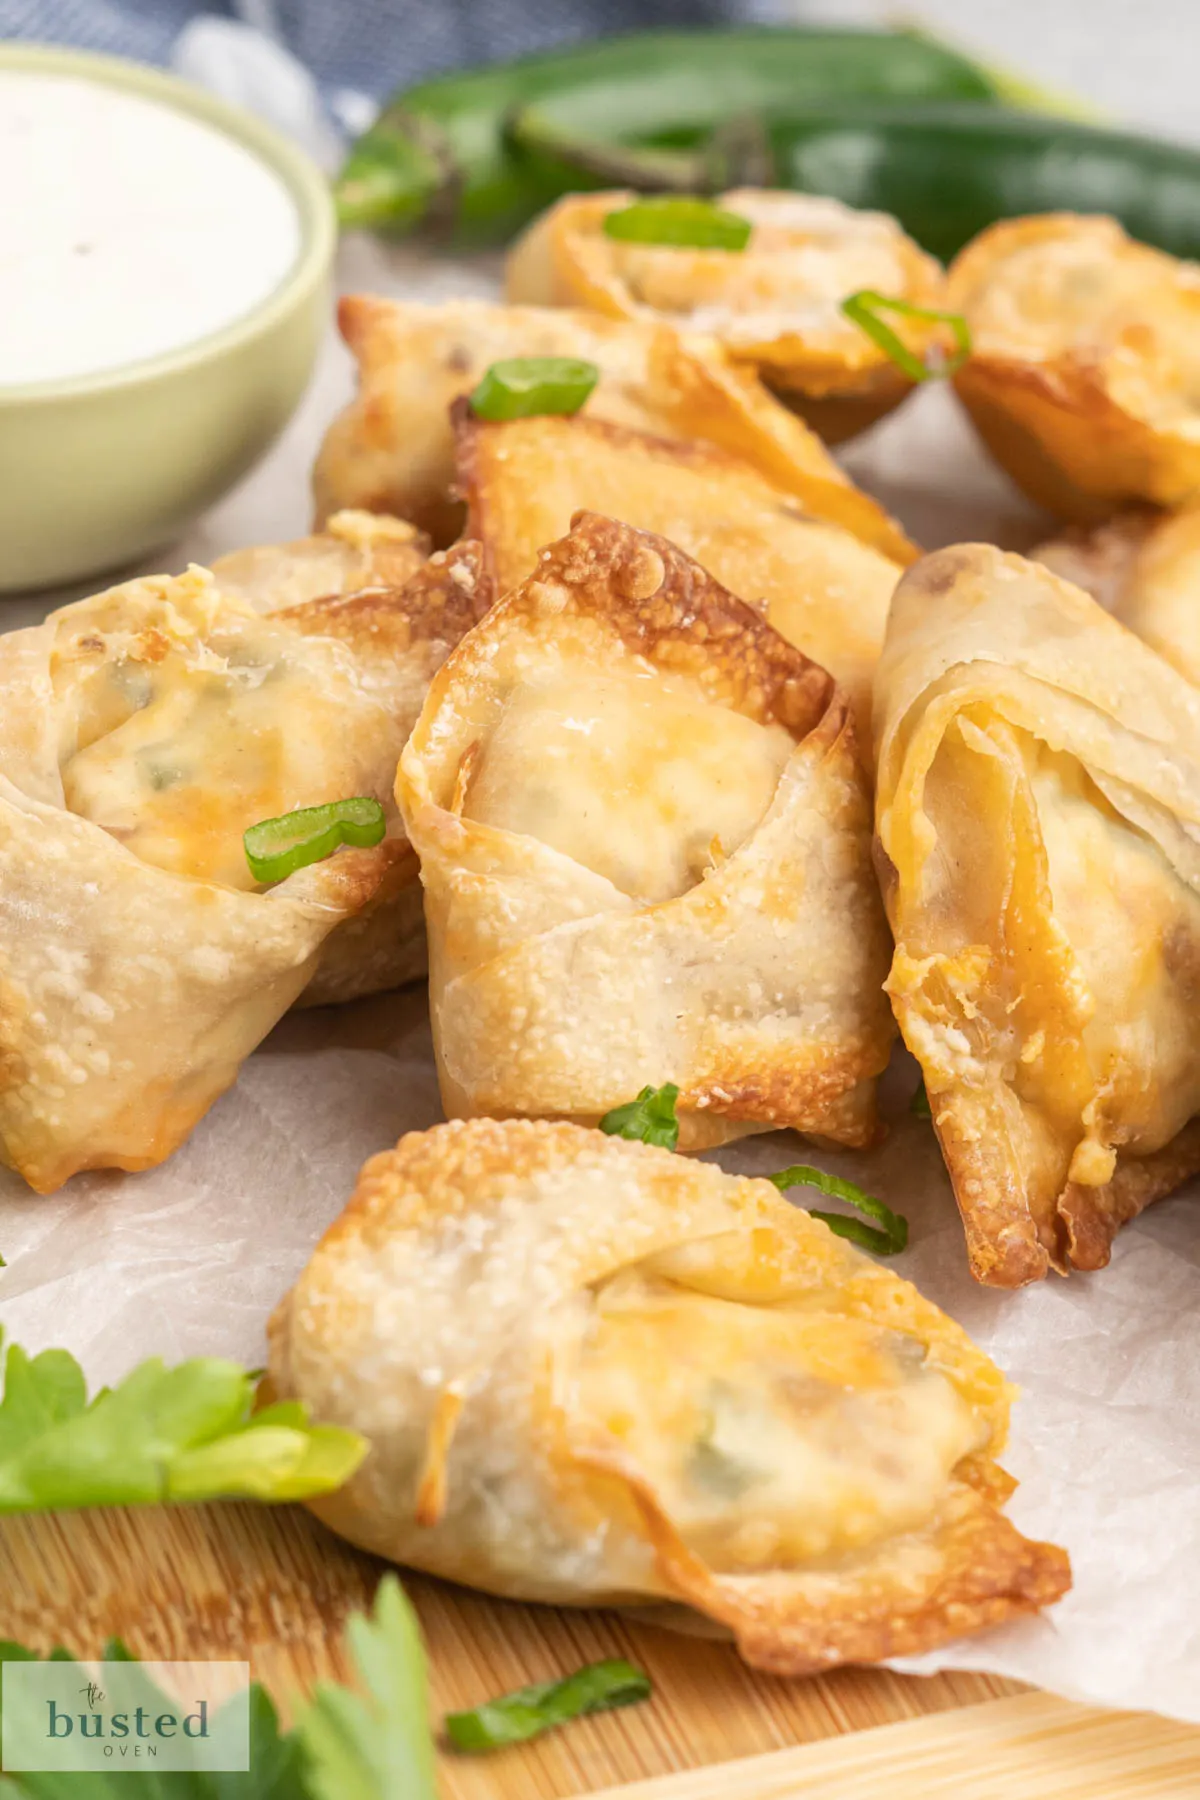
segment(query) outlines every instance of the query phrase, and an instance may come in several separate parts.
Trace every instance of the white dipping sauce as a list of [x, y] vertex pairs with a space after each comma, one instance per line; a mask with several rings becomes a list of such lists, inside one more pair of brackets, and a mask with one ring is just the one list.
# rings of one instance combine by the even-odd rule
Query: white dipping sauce
[[297, 258], [302, 236], [296, 203], [280, 176], [243, 146], [207, 124], [160, 102], [99, 82], [31, 71], [0, 70], [0, 385], [64, 378], [109, 370], [189, 344], [237, 320], [277, 288]]

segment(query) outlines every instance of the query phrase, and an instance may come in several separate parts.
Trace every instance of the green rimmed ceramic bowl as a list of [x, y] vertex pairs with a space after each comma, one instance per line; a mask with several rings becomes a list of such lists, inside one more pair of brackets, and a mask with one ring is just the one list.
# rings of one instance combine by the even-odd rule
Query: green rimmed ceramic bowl
[[118, 59], [53, 48], [0, 43], [0, 68], [58, 74], [117, 86], [182, 111], [235, 139], [279, 175], [299, 210], [300, 247], [291, 269], [272, 293], [231, 324], [175, 350], [96, 374], [0, 388], [0, 594], [39, 588], [111, 572], [165, 545], [246, 474], [284, 427], [306, 387], [329, 316], [331, 264], [337, 235], [327, 179], [303, 152], [261, 121], [168, 74]]

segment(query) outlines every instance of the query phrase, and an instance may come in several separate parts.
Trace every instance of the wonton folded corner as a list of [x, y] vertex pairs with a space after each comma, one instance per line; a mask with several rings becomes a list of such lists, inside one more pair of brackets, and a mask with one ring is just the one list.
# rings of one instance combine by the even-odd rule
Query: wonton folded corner
[[[272, 611], [270, 579], [250, 599], [228, 591], [206, 570], [138, 579], [50, 614], [43, 624], [0, 638], [0, 1160], [47, 1192], [81, 1169], [153, 1167], [173, 1151], [236, 1075], [239, 1064], [296, 998], [339, 999], [411, 978], [424, 967], [424, 941], [414, 855], [400, 828], [391, 793], [399, 753], [433, 671], [487, 603], [477, 547], [465, 545], [420, 565], [405, 586], [316, 598]], [[346, 848], [262, 891], [248, 865], [242, 834], [261, 821], [358, 796], [381, 805], [387, 834], [371, 848]], [[312, 540], [301, 556], [323, 562], [322, 585], [343, 552], [336, 542]], [[255, 553], [261, 566], [283, 559], [290, 597], [296, 590], [295, 545]]]
[[416, 521], [443, 543], [458, 534], [462, 511], [456, 493], [450, 403], [472, 393], [493, 364], [511, 359], [565, 357], [593, 364], [599, 377], [585, 404], [585, 417], [687, 443], [712, 444], [739, 458], [812, 514], [836, 524], [901, 564], [919, 553], [877, 502], [853, 484], [815, 434], [768, 392], [750, 367], [736, 363], [713, 337], [675, 330], [665, 322], [618, 320], [580, 309], [497, 305], [475, 300], [454, 300], [432, 305], [362, 295], [345, 297], [339, 306], [340, 327], [359, 365], [359, 392], [327, 430], [313, 473], [318, 518], [344, 506], [391, 512]]
[[422, 867], [430, 951], [430, 1002], [446, 1112], [572, 1116], [592, 1123], [651, 1083], [675, 1082], [685, 1148], [782, 1125], [849, 1143], [867, 1143], [875, 1132], [875, 1079], [887, 1063], [894, 1028], [882, 989], [889, 943], [870, 864], [870, 810], [848, 705], [830, 677], [670, 543], [611, 520], [581, 514], [568, 537], [540, 552], [536, 574], [503, 597], [440, 670], [401, 761], [396, 793]]
[[1022, 1537], [1001, 1511], [1013, 1485], [994, 1460], [1005, 1440], [1012, 1388], [958, 1326], [901, 1280], [785, 1200], [771, 1184], [564, 1123], [472, 1120], [411, 1134], [364, 1166], [355, 1194], [270, 1322], [271, 1389], [370, 1439], [371, 1455], [344, 1488], [307, 1504], [334, 1530], [374, 1553], [507, 1597], [561, 1604], [650, 1605], [683, 1625], [697, 1613], [725, 1628], [749, 1664], [788, 1676], [921, 1651], [1051, 1605], [1071, 1584], [1066, 1553]]
[[888, 986], [904, 1038], [922, 1066], [930, 1106], [965, 1225], [972, 1271], [980, 1281], [1012, 1288], [1056, 1270], [1101, 1268], [1118, 1227], [1200, 1167], [1200, 693], [1086, 595], [1040, 566], [983, 545], [965, 545], [929, 555], [908, 574], [897, 591], [876, 682], [877, 826], [881, 881], [897, 947]]

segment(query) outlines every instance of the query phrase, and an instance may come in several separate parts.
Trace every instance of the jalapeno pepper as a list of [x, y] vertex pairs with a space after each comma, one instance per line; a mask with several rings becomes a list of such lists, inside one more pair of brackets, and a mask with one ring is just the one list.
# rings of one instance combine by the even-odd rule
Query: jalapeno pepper
[[354, 148], [335, 185], [342, 223], [406, 231], [422, 221], [452, 223], [464, 236], [501, 241], [578, 180], [552, 157], [537, 156], [513, 142], [508, 123], [520, 108], [531, 131], [543, 109], [580, 136], [672, 152], [692, 150], [738, 120], [753, 119], [765, 127], [785, 122], [807, 104], [838, 98], [995, 100], [995, 84], [976, 65], [953, 50], [910, 34], [791, 28], [747, 27], [712, 31], [659, 31], [633, 34], [434, 78], [397, 94]]
[[[837, 198], [852, 206], [889, 213], [926, 249], [946, 260], [997, 219], [1057, 210], [1112, 214], [1137, 239], [1183, 257], [1200, 258], [1200, 151], [1166, 141], [1074, 121], [969, 104], [929, 103], [915, 106], [856, 101], [803, 109], [766, 133], [771, 181], [777, 186]], [[575, 161], [591, 178], [626, 187], [674, 185], [684, 192], [702, 191], [707, 177], [704, 152], [676, 153], [671, 169], [664, 169], [661, 154], [574, 139], [556, 130], [552, 148], [564, 167]], [[550, 144], [547, 121], [543, 116], [529, 124], [543, 150]], [[522, 139], [527, 121], [518, 114], [512, 129]]]

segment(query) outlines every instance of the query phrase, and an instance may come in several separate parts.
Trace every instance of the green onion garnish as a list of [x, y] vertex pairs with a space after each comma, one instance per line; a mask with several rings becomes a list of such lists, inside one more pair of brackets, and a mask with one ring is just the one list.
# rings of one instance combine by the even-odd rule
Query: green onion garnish
[[910, 1101], [908, 1110], [912, 1116], [924, 1119], [932, 1119], [932, 1111], [923, 1076], [921, 1077]]
[[453, 1748], [463, 1753], [483, 1753], [531, 1739], [552, 1728], [588, 1714], [623, 1707], [649, 1698], [652, 1690], [649, 1678], [627, 1661], [614, 1659], [588, 1666], [560, 1681], [528, 1686], [472, 1710], [446, 1715], [445, 1732]]
[[606, 214], [603, 223], [604, 234], [614, 239], [647, 244], [741, 252], [747, 247], [753, 230], [751, 220], [702, 199], [687, 197], [655, 197], [636, 202]]
[[[926, 308], [869, 290], [861, 290], [841, 302], [841, 312], [856, 325], [906, 374], [916, 383], [937, 376], [947, 377], [955, 373], [971, 353], [972, 341], [968, 323], [961, 314]], [[950, 326], [956, 341], [956, 349], [952, 356], [936, 368], [909, 350], [896, 333], [878, 316], [882, 312], [890, 312], [899, 316], [943, 323]]]
[[880, 1222], [881, 1231], [845, 1215], [813, 1210], [810, 1216], [822, 1220], [837, 1234], [881, 1256], [893, 1255], [905, 1250], [908, 1240], [908, 1223], [906, 1218], [893, 1212], [882, 1203], [853, 1184], [808, 1165], [795, 1165], [767, 1177], [782, 1191], [800, 1185], [813, 1187], [831, 1198], [839, 1199]]
[[378, 800], [367, 797], [355, 797], [297, 810], [257, 823], [246, 830], [243, 839], [248, 864], [256, 880], [266, 884], [281, 881], [302, 867], [327, 858], [344, 844], [360, 847], [372, 847], [382, 841], [387, 827], [383, 808]]
[[489, 367], [470, 396], [470, 406], [475, 415], [488, 421], [501, 421], [540, 415], [568, 415], [577, 412], [585, 403], [598, 381], [600, 371], [594, 363], [585, 360], [562, 357], [530, 357], [501, 360]]
[[672, 1150], [678, 1145], [679, 1127], [675, 1107], [680, 1089], [674, 1084], [668, 1082], [659, 1088], [645, 1086], [634, 1100], [610, 1111], [599, 1121], [599, 1129], [607, 1134], [640, 1141]]

